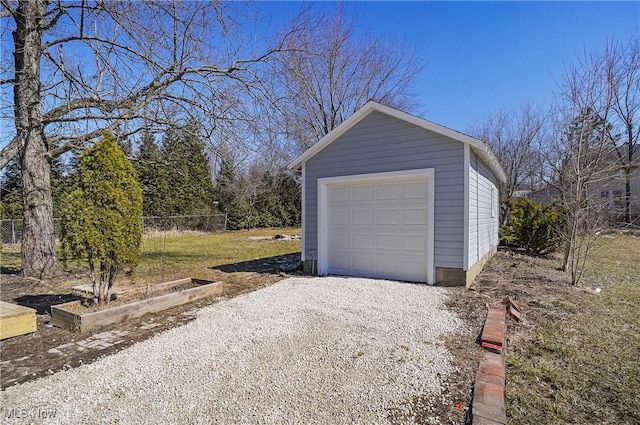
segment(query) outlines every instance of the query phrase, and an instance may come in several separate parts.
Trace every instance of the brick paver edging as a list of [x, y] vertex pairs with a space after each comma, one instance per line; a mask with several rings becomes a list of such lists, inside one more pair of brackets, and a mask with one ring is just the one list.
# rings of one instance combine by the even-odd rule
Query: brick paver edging
[[481, 339], [481, 345], [488, 351], [480, 363], [476, 376], [473, 394], [472, 407], [472, 425], [505, 425], [507, 421], [504, 400], [505, 376], [505, 363], [503, 355], [506, 344], [506, 314], [504, 306], [499, 302], [490, 305], [482, 332]]

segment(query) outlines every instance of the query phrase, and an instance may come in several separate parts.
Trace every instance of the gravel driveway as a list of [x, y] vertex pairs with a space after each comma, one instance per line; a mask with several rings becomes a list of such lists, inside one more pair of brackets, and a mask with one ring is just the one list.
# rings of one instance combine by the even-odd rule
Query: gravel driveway
[[[233, 299], [223, 300], [201, 310], [196, 320], [88, 365], [58, 373], [42, 379], [11, 387], [2, 392], [3, 421], [9, 423], [118, 423], [122, 424], [199, 423], [388, 423], [390, 409], [412, 423], [408, 406], [414, 396], [441, 397], [441, 378], [451, 372], [450, 355], [439, 338], [445, 334], [464, 332], [463, 323], [443, 307], [445, 289], [424, 285], [365, 279], [331, 277], [327, 278], [291, 278], [265, 288]], [[38, 418], [54, 411], [56, 416], [45, 421]], [[28, 417], [20, 420], [7, 418], [11, 413]]]

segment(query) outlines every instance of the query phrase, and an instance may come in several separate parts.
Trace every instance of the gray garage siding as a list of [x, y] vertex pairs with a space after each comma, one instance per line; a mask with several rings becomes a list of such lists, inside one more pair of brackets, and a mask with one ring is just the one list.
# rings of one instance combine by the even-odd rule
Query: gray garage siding
[[494, 247], [498, 245], [498, 235], [497, 230], [499, 225], [498, 208], [499, 197], [496, 178], [472, 150], [470, 155], [469, 186], [469, 267], [476, 263]]
[[305, 174], [305, 228], [304, 239], [306, 260], [317, 259], [317, 179], [319, 178], [426, 168], [435, 168], [435, 233], [434, 238], [436, 267], [463, 268], [464, 210], [464, 144], [384, 114], [374, 111], [306, 162], [304, 170]]
[[477, 164], [478, 190], [478, 242], [479, 257], [481, 258], [491, 251], [492, 248], [498, 246], [499, 208], [498, 204], [499, 200], [496, 178], [482, 161], [478, 159]]

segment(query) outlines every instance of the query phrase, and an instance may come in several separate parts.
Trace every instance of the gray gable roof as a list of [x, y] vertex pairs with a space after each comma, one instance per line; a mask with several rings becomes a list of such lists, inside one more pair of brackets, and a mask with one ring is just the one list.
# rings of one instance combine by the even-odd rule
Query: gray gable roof
[[449, 138], [469, 145], [473, 150], [488, 166], [500, 182], [506, 182], [506, 176], [497, 158], [487, 143], [480, 140], [435, 123], [399, 110], [373, 101], [369, 101], [346, 120], [336, 127], [313, 146], [295, 159], [289, 164], [288, 168], [293, 169], [300, 169], [303, 163], [311, 158], [342, 135], [369, 114], [375, 111], [385, 114], [410, 123], [430, 131], [440, 134]]

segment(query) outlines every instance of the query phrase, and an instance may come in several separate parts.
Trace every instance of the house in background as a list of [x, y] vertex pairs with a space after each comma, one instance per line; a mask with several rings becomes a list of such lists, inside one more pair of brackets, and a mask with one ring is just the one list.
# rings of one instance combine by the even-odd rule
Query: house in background
[[[598, 188], [600, 201], [605, 204], [605, 210], [610, 214], [612, 219], [616, 221], [623, 221], [626, 211], [626, 191], [625, 170], [618, 165], [617, 156], [612, 155], [611, 161], [612, 166], [615, 170], [610, 178], [604, 181]], [[632, 222], [639, 224], [640, 218], [640, 146], [636, 146], [633, 152], [633, 160], [631, 164], [630, 193], [630, 213]], [[619, 148], [619, 154], [626, 158], [629, 154], [626, 145]]]
[[[590, 197], [603, 212], [607, 214], [611, 223], [624, 221], [626, 205], [626, 192], [625, 173], [624, 169], [619, 163], [616, 155], [611, 152], [602, 166], [602, 170], [596, 181], [588, 186]], [[630, 209], [631, 221], [640, 224], [640, 145], [634, 153], [631, 169], [630, 190]], [[541, 204], [562, 203], [562, 192], [555, 184], [549, 184], [543, 188], [530, 192], [525, 196]], [[627, 152], [620, 153], [626, 157]]]
[[382, 278], [450, 285], [470, 285], [485, 263], [496, 251], [498, 243], [499, 211], [498, 182], [505, 182], [505, 173], [487, 144], [469, 136], [399, 110], [370, 101], [289, 165], [291, 169], [300, 170], [302, 175], [302, 258], [306, 272], [322, 275], [330, 274]]
[[555, 202], [559, 202], [562, 198], [562, 193], [558, 188], [551, 185], [547, 185], [546, 187], [536, 190], [532, 191], [525, 196], [540, 204], [552, 204]]

